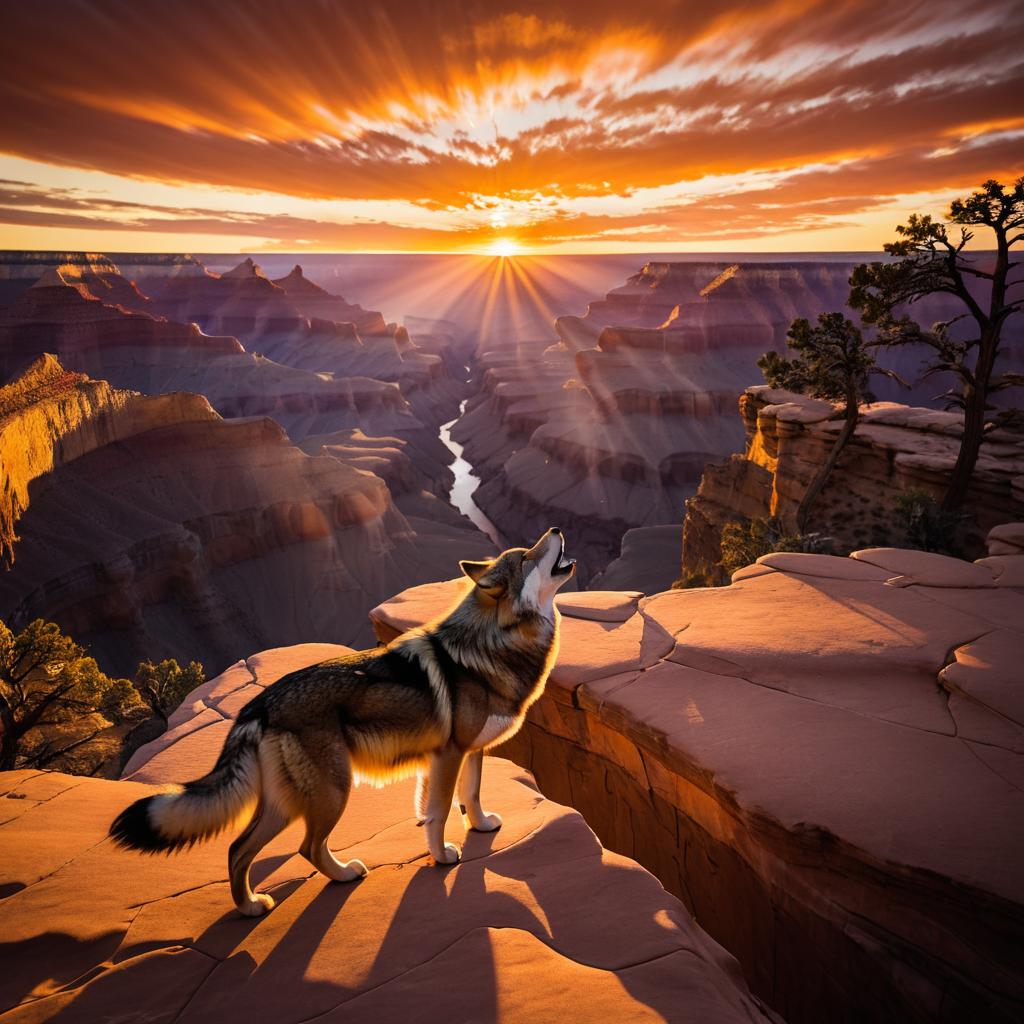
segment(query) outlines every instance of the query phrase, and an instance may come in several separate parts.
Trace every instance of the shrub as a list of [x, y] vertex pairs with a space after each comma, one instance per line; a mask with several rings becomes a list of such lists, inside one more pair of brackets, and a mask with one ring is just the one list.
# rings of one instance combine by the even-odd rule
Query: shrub
[[912, 489], [898, 494], [895, 502], [897, 514], [904, 524], [907, 542], [913, 547], [924, 551], [951, 554], [955, 554], [957, 550], [956, 533], [965, 516], [954, 509], [944, 509], [930, 493], [921, 489]]
[[769, 553], [786, 551], [791, 552], [819, 553], [828, 551], [833, 543], [830, 538], [817, 533], [799, 534], [785, 534], [777, 518], [756, 518], [745, 523], [729, 523], [722, 528], [719, 567], [726, 578], [739, 569], [756, 562], [757, 558]]

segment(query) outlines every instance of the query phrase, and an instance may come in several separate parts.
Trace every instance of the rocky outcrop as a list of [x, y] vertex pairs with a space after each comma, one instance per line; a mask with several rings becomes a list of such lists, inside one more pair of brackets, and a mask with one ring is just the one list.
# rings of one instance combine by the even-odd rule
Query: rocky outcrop
[[128, 309], [142, 311], [147, 309], [149, 301], [132, 280], [121, 275], [118, 268], [109, 257], [98, 253], [56, 253], [7, 251], [0, 253], [0, 308], [12, 303], [50, 270], [60, 267], [65, 280], [85, 285], [91, 292], [112, 304], [118, 304]]
[[[583, 1006], [590, 1020], [749, 1023], [776, 1020], [748, 992], [731, 957], [696, 926], [683, 906], [632, 860], [603, 850], [579, 814], [543, 798], [523, 771], [505, 760], [489, 758], [483, 776], [486, 797], [505, 817], [500, 832], [467, 836], [461, 863], [442, 871], [429, 864], [413, 811], [412, 780], [379, 790], [357, 786], [329, 845], [336, 850], [352, 850], [371, 870], [358, 885], [332, 885], [296, 854], [301, 828], [295, 824], [269, 845], [253, 867], [254, 881], [274, 894], [278, 907], [259, 922], [233, 914], [226, 879], [228, 835], [173, 858], [149, 858], [115, 849], [105, 835], [110, 820], [133, 799], [212, 766], [231, 718], [255, 692], [287, 672], [345, 650], [318, 643], [250, 656], [190, 696], [172, 719], [174, 729], [133, 759], [131, 781], [111, 782], [38, 772], [0, 773], [0, 910], [3, 920], [0, 1008], [20, 1020], [99, 1020], [128, 1015], [135, 1019], [232, 1022], [265, 1019], [294, 1024], [309, 1020], [497, 1020], [519, 1022], [578, 1018]], [[452, 838], [463, 839], [457, 815], [452, 816]]]
[[[718, 562], [721, 530], [726, 523], [778, 516], [786, 530], [796, 533], [795, 512], [808, 485], [826, 457], [842, 425], [831, 404], [761, 386], [746, 389], [739, 403], [746, 436], [745, 453], [706, 467], [698, 493], [688, 501], [684, 531], [684, 569], [703, 570]], [[911, 490], [942, 498], [962, 437], [962, 417], [958, 414], [889, 403], [865, 406], [855, 434], [813, 509], [812, 529], [833, 539], [834, 548], [843, 552], [867, 544], [883, 544], [905, 540], [905, 524], [897, 512], [897, 498]], [[1024, 435], [995, 429], [987, 434], [966, 504], [969, 516], [960, 531], [960, 542], [971, 557], [983, 553], [985, 533], [996, 524], [1024, 517]]]
[[421, 495], [414, 524], [397, 509], [382, 478], [330, 456], [309, 456], [292, 445], [276, 422], [258, 417], [223, 421], [202, 396], [178, 393], [149, 398], [67, 372], [50, 356], [0, 392], [0, 466], [3, 472], [2, 524], [6, 562], [15, 568], [0, 575], [0, 615], [13, 629], [38, 616], [57, 622], [78, 641], [88, 645], [107, 671], [126, 674], [141, 660], [171, 656], [202, 661], [213, 672], [248, 649], [315, 638], [354, 642], [370, 638], [365, 611], [412, 577], [424, 581], [449, 574], [460, 558], [481, 556], [490, 550], [489, 542], [450, 509], [429, 520], [431, 495]]
[[174, 394], [148, 399], [112, 388], [107, 382], [90, 380], [85, 375], [66, 371], [52, 355], [41, 356], [16, 380], [0, 388], [0, 473], [3, 479], [3, 505], [0, 509], [0, 531], [3, 563], [7, 568], [14, 563], [17, 522], [29, 507], [32, 493], [37, 492], [39, 479], [105, 445], [114, 444], [138, 434], [174, 423], [209, 422], [218, 418], [205, 400], [195, 395]]
[[[738, 957], [752, 989], [790, 1022], [1016, 1020], [1024, 1007], [1024, 975], [1018, 953], [1024, 934], [1024, 879], [1016, 852], [1024, 840], [1024, 712], [1017, 668], [1024, 653], [1024, 590], [1013, 588], [1015, 569], [896, 549], [871, 549], [847, 559], [819, 555], [773, 554], [737, 574], [731, 587], [666, 592], [643, 600], [638, 593], [595, 592], [561, 596], [562, 637], [557, 667], [519, 735], [496, 751], [531, 769], [545, 795], [578, 808], [606, 846], [638, 859], [693, 911], [700, 925]], [[371, 613], [382, 640], [442, 612], [466, 585], [456, 581], [408, 590]]]

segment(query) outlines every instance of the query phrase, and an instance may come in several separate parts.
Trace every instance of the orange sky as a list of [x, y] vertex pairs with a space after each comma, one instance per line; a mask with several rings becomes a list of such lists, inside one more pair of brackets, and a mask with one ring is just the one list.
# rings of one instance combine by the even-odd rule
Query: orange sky
[[1009, 181], [1024, 172], [1024, 9], [1020, 2], [797, 0], [775, 2], [511, 3], [313, 3], [121, 0], [0, 5], [0, 248], [204, 251], [270, 250], [491, 251], [496, 245], [543, 251], [875, 250], [911, 209], [941, 213], [950, 199], [992, 176]]

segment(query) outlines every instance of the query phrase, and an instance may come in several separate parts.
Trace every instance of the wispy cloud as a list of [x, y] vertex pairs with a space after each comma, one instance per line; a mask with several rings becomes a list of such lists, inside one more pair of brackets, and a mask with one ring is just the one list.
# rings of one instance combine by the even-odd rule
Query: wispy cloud
[[600, 2], [467, 6], [461, 3], [294, 6], [264, 2], [158, 4], [153, 0], [110, 0], [72, 5], [51, 1], [0, 10], [0, 175], [14, 180], [0, 195], [0, 240], [54, 238], [62, 231], [101, 230], [166, 236], [168, 248], [188, 248], [188, 239], [223, 237], [223, 247], [468, 249], [507, 233], [534, 247], [709, 246], [735, 240], [861, 242], [902, 196], [929, 196], [940, 202], [987, 177], [1021, 173], [1024, 15], [1016, 2], [871, 3], [854, 0], [679, 4], [651, 0], [633, 10]]

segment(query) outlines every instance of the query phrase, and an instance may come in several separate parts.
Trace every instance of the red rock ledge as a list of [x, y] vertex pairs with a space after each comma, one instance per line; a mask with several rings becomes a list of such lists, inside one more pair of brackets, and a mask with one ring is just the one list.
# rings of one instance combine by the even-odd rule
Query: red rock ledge
[[[559, 663], [521, 733], [497, 752], [532, 770], [544, 795], [580, 810], [606, 847], [638, 860], [686, 903], [702, 926], [740, 960], [752, 990], [790, 1022], [1024, 1020], [1024, 572], [1024, 527], [1017, 525], [1000, 538], [999, 555], [974, 564], [920, 552], [872, 548], [848, 558], [776, 553], [737, 573], [729, 587], [668, 592], [641, 600], [636, 593], [591, 592], [560, 597], [563, 630]], [[442, 611], [464, 584], [454, 581], [409, 589], [371, 613], [382, 640]]]
[[[411, 781], [381, 790], [357, 788], [330, 845], [356, 851], [372, 870], [359, 885], [331, 885], [294, 853], [301, 835], [295, 825], [266, 849], [254, 867], [255, 882], [273, 891], [278, 907], [260, 921], [240, 918], [232, 908], [226, 877], [227, 837], [173, 858], [147, 858], [116, 850], [105, 837], [108, 823], [121, 808], [149, 790], [149, 785], [25, 771], [0, 774], [0, 1011], [5, 1022], [197, 1021], [349, 1022], [484, 1021], [538, 1022], [683, 1021], [695, 1024], [775, 1020], [748, 992], [735, 960], [696, 926], [685, 908], [636, 862], [604, 850], [579, 814], [540, 796], [526, 772], [505, 760], [489, 759], [484, 775], [488, 800], [505, 815], [500, 832], [468, 837], [462, 863], [446, 871], [429, 866], [413, 816]], [[212, 766], [230, 716], [251, 694], [286, 672], [344, 649], [325, 645], [305, 645], [256, 654], [193, 693], [174, 717], [171, 731], [133, 760], [134, 779], [162, 783]]]

